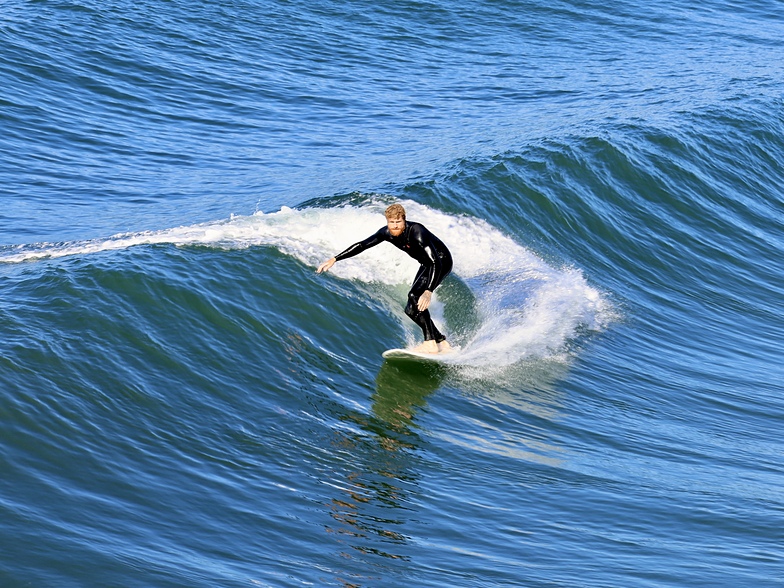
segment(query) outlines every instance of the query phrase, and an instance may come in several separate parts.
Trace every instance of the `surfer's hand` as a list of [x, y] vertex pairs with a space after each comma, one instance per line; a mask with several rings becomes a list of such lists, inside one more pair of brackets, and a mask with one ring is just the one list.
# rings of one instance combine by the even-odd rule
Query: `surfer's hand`
[[431, 301], [431, 297], [432, 293], [427, 289], [420, 297], [418, 301], [417, 307], [420, 312], [424, 312], [429, 306]]
[[317, 273], [321, 273], [328, 270], [333, 266], [336, 261], [334, 257], [324, 262], [318, 267], [317, 272]]

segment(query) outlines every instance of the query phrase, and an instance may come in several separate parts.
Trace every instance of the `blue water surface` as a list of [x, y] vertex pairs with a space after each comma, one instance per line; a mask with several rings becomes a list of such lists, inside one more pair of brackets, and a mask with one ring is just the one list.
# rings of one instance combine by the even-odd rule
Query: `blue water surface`
[[[390, 2], [27, 0], [0, 5], [0, 576], [1, 586], [466, 586], [768, 587], [784, 585], [784, 402], [782, 398], [784, 167], [782, 8], [778, 2], [616, 3], [516, 1]], [[396, 201], [443, 239], [455, 256], [455, 271], [437, 291], [432, 314], [461, 351], [452, 362], [424, 367], [383, 362], [384, 349], [415, 344], [420, 336], [402, 311], [417, 266], [384, 244], [317, 276], [317, 265], [383, 225], [383, 208]]]

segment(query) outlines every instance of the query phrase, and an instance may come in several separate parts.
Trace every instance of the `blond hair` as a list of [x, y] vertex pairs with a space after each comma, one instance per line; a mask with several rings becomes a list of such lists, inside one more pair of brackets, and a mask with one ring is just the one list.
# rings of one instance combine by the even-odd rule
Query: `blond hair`
[[405, 210], [403, 206], [396, 203], [388, 207], [385, 211], [385, 217], [388, 219], [396, 219], [401, 218], [405, 220], [406, 216]]

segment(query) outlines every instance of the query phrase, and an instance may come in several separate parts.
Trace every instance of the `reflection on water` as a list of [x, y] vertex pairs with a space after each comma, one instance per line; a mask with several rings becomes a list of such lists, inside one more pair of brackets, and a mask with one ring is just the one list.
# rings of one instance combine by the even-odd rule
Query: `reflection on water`
[[[418, 452], [422, 444], [415, 415], [425, 406], [427, 397], [440, 386], [444, 373], [430, 368], [402, 370], [385, 362], [376, 378], [376, 389], [372, 396], [372, 411], [370, 415], [353, 412], [345, 415], [341, 418], [358, 426], [359, 432], [334, 431], [333, 445], [337, 451], [351, 452], [353, 468], [340, 471], [341, 479], [331, 481], [331, 485], [341, 492], [329, 502], [330, 515], [337, 524], [325, 529], [346, 547], [340, 555], [350, 561], [358, 557], [374, 556], [391, 560], [410, 560], [403, 547], [411, 540], [404, 531], [418, 491], [417, 472]], [[364, 579], [347, 573], [350, 579], [338, 578], [346, 586], [359, 586]], [[384, 566], [376, 559], [373, 563], [380, 571]], [[347, 564], [347, 570], [364, 568]]]
[[415, 435], [416, 426], [414, 420], [416, 409], [423, 407], [427, 397], [440, 386], [446, 375], [444, 368], [436, 364], [410, 364], [402, 368], [386, 361], [382, 366], [376, 378], [376, 390], [371, 398], [373, 415], [385, 425], [385, 434], [381, 435], [382, 442], [391, 450], [395, 450], [395, 442], [404, 442], [405, 438]]
[[[332, 428], [328, 441], [333, 459], [327, 461], [327, 471], [322, 472], [320, 482], [328, 488], [326, 505], [333, 523], [325, 526], [326, 533], [340, 545], [340, 558], [347, 562], [344, 570], [332, 570], [338, 582], [350, 587], [360, 586], [372, 579], [359, 571], [371, 569], [384, 573], [384, 562], [410, 559], [403, 549], [410, 539], [404, 532], [417, 492], [418, 451], [422, 442], [417, 433], [416, 413], [426, 402], [426, 397], [440, 386], [440, 376], [432, 371], [402, 371], [385, 364], [377, 375], [375, 391], [371, 396], [372, 408], [369, 413], [319, 398], [318, 403], [333, 418], [342, 423]], [[331, 372], [340, 369], [327, 354], [312, 345], [307, 338], [293, 332], [286, 334], [283, 348], [289, 360], [287, 365], [295, 375], [293, 381], [319, 381], [311, 369], [313, 365], [327, 366]]]
[[[357, 570], [374, 569], [382, 576], [394, 560], [411, 561], [411, 528], [416, 526], [420, 476], [424, 470], [423, 451], [433, 438], [463, 447], [483, 461], [488, 454], [502, 455], [526, 462], [559, 467], [563, 459], [563, 449], [552, 443], [552, 423], [561, 418], [562, 397], [555, 384], [568, 370], [568, 365], [561, 361], [544, 362], [540, 360], [516, 366], [501, 379], [497, 373], [494, 381], [477, 379], [437, 364], [383, 364], [376, 377], [370, 413], [342, 410], [340, 420], [351, 426], [335, 428], [332, 440], [334, 451], [352, 457], [333, 470], [331, 479], [332, 497], [327, 504], [333, 522], [325, 530], [341, 544], [340, 554], [348, 563], [338, 579], [345, 586], [360, 586], [379, 579], [357, 575]], [[497, 415], [500, 407], [507, 416], [499, 422], [484, 421], [482, 436], [476, 435], [476, 425], [423, 432], [418, 420], [427, 409], [428, 398], [445, 384], [460, 391], [459, 407], [465, 404], [465, 412], [453, 415], [457, 420], [481, 418], [482, 411], [488, 410]]]

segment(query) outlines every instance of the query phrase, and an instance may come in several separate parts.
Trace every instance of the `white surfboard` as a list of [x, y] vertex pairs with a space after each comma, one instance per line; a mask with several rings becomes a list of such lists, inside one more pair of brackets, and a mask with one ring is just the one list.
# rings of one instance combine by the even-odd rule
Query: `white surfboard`
[[403, 349], [397, 348], [387, 350], [382, 353], [382, 357], [386, 360], [422, 363], [434, 362], [439, 363], [449, 358], [454, 358], [456, 354], [456, 350], [447, 351], [440, 353], [429, 353], [419, 352], [409, 349]]

